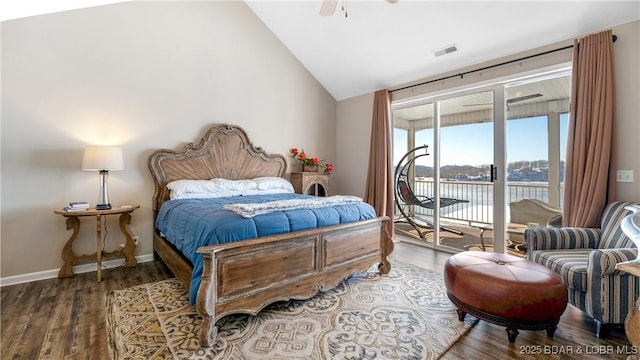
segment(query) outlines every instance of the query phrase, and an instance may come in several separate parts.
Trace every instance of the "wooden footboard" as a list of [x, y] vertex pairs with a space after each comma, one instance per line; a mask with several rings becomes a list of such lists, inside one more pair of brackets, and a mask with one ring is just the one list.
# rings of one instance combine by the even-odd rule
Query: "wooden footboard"
[[393, 249], [393, 243], [384, 230], [384, 225], [388, 218], [381, 218], [345, 224], [227, 244], [203, 247], [197, 251], [204, 256], [204, 270], [197, 296], [196, 308], [203, 317], [200, 339], [201, 345], [207, 347], [215, 344], [217, 333], [216, 320], [233, 313], [256, 314], [267, 305], [280, 300], [307, 299], [322, 291], [329, 290], [354, 273], [367, 270], [378, 262], [380, 274], [386, 274], [391, 270], [387, 257]]

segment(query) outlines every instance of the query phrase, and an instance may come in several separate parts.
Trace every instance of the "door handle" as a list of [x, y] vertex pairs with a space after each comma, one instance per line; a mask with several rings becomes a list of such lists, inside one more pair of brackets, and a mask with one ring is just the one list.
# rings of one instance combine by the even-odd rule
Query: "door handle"
[[490, 167], [490, 180], [491, 182], [495, 182], [497, 179], [497, 168], [495, 165], [491, 164]]

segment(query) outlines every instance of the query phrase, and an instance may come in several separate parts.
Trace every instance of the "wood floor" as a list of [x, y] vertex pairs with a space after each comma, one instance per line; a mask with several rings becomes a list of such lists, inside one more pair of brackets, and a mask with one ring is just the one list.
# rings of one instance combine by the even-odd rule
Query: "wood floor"
[[[626, 359], [634, 350], [626, 338], [622, 327], [614, 328], [609, 338], [605, 339], [599, 339], [594, 336], [595, 326], [592, 320], [575, 307], [569, 305], [562, 316], [553, 338], [548, 338], [545, 331], [528, 331], [520, 330], [514, 345], [508, 342], [506, 331], [503, 327], [480, 321], [441, 358], [454, 360], [465, 359]], [[435, 251], [413, 244], [403, 242], [397, 243], [391, 257], [409, 263], [436, 271], [440, 273], [444, 272], [444, 265], [450, 254]], [[625, 355], [617, 353], [618, 351], [629, 352]]]
[[[103, 282], [96, 284], [96, 272], [81, 274], [65, 279], [52, 279], [3, 287], [1, 291], [1, 336], [0, 359], [108, 359], [105, 324], [105, 295], [108, 291], [165, 279], [172, 276], [168, 269], [159, 262], [140, 263], [136, 268], [119, 268], [103, 272]], [[443, 359], [625, 359], [627, 355], [620, 355], [617, 351], [632, 351], [631, 346], [625, 337], [623, 328], [614, 329], [610, 338], [603, 341], [594, 337], [594, 324], [577, 309], [569, 306], [563, 316], [553, 339], [547, 338], [545, 331], [520, 331], [515, 344], [509, 343], [504, 328], [480, 321], [444, 355]], [[451, 255], [404, 242], [396, 243], [392, 258], [442, 273], [445, 261]]]

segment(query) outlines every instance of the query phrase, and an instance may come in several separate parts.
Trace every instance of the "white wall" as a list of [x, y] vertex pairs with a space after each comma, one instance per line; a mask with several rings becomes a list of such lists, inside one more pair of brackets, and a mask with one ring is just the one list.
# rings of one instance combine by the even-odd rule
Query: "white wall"
[[[616, 80], [616, 112], [618, 128], [617, 132], [618, 140], [616, 146], [618, 157], [618, 169], [634, 170], [634, 183], [618, 183], [617, 193], [618, 199], [634, 201], [640, 201], [640, 69], [640, 20], [631, 23], [612, 27], [613, 33], [619, 36], [614, 45]], [[337, 139], [337, 156], [340, 160], [340, 168], [344, 170], [337, 176], [339, 180], [334, 188], [337, 192], [347, 192], [359, 194], [365, 194], [367, 163], [369, 153], [369, 139], [359, 136], [360, 131], [369, 134], [371, 126], [373, 102], [373, 93], [344, 100], [338, 102], [336, 133]], [[571, 50], [537, 58], [510, 66], [466, 76], [462, 79], [458, 78], [398, 92], [392, 94], [393, 100], [406, 99], [429, 93], [448, 91], [475, 83], [488, 81], [511, 74], [570, 61]], [[482, 64], [425, 79], [415, 80], [416, 84], [426, 81], [479, 68], [572, 44], [572, 38], [563, 43], [554, 44], [487, 63]], [[403, 87], [402, 83], [395, 88]]]
[[617, 169], [634, 170], [634, 183], [618, 183], [617, 194], [619, 200], [640, 201], [640, 20], [629, 24], [613, 28], [614, 34], [618, 34], [618, 39], [614, 45], [616, 80], [616, 105], [615, 109], [617, 124], [617, 148], [618, 162]]
[[[109, 173], [109, 193], [112, 204], [141, 204], [141, 209], [134, 211], [131, 230], [142, 239], [135, 255], [151, 254], [152, 250], [152, 220], [151, 201], [153, 185], [147, 166], [147, 157], [157, 148], [177, 148], [199, 139], [212, 123], [228, 123], [243, 126], [254, 143], [270, 152], [287, 154], [291, 147], [303, 148], [309, 153], [327, 160], [336, 159], [336, 102], [243, 2], [127, 2], [2, 22], [1, 199], [1, 278], [60, 268], [62, 264], [60, 252], [71, 233], [65, 229], [64, 217], [52, 213], [70, 201], [85, 200], [95, 204], [98, 196], [98, 174], [80, 170], [83, 148], [89, 145], [118, 145], [123, 147], [126, 170]], [[95, 253], [95, 221], [84, 219], [75, 249], [77, 253]], [[108, 250], [122, 242], [115, 217], [109, 217]]]
[[368, 168], [370, 143], [372, 123], [372, 115], [374, 94], [370, 93], [338, 102], [337, 115], [338, 121], [336, 127], [337, 156], [336, 165], [341, 171], [332, 175], [332, 192], [343, 194], [350, 194], [361, 197], [365, 197], [366, 181]]

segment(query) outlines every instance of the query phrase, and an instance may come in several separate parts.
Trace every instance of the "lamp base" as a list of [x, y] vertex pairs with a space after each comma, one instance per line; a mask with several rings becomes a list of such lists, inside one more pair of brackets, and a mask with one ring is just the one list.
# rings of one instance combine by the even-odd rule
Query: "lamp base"
[[99, 210], [109, 210], [113, 207], [109, 204], [98, 204], [97, 206], [96, 204], [96, 209]]

